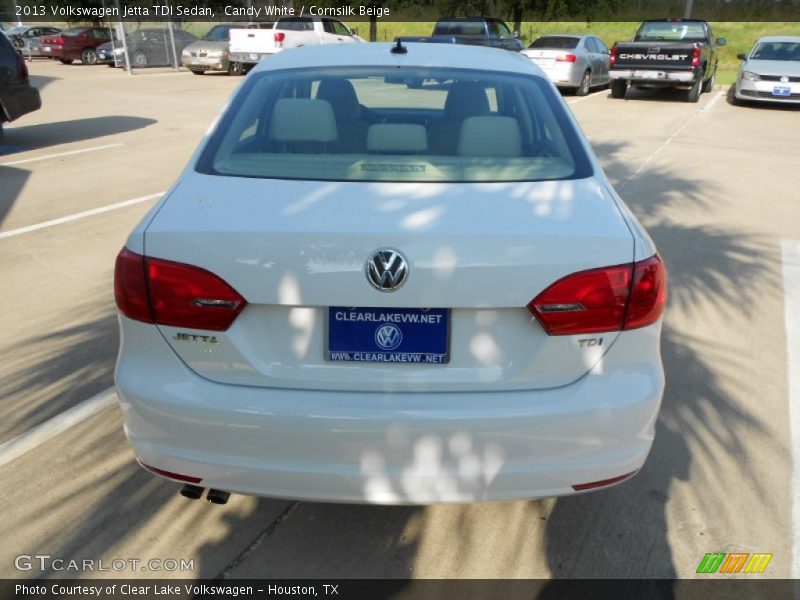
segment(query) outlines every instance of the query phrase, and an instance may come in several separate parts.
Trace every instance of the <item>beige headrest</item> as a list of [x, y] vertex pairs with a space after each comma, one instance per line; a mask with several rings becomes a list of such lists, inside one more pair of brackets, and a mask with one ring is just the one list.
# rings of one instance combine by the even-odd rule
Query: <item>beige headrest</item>
[[337, 140], [337, 129], [333, 109], [328, 101], [314, 99], [291, 98], [278, 100], [274, 107], [270, 124], [269, 138], [276, 141], [287, 142], [331, 142]]
[[458, 155], [468, 157], [521, 157], [521, 136], [516, 118], [497, 116], [476, 116], [467, 118], [462, 123], [457, 150]]
[[423, 152], [427, 150], [427, 134], [424, 126], [415, 124], [377, 124], [369, 126], [367, 137], [367, 150], [373, 152], [400, 153]]

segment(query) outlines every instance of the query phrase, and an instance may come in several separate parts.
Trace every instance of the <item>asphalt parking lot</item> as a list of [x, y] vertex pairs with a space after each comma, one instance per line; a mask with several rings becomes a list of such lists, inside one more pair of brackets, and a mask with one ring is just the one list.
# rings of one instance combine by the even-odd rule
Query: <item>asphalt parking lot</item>
[[[663, 341], [667, 386], [652, 455], [637, 478], [606, 491], [564, 499], [424, 507], [379, 507], [291, 502], [235, 496], [223, 507], [179, 497], [177, 486], [140, 470], [123, 436], [121, 415], [109, 391], [118, 342], [112, 283], [114, 259], [131, 229], [172, 183], [239, 79], [168, 72], [130, 77], [118, 70], [36, 61], [30, 65], [33, 82], [42, 92], [43, 108], [9, 127], [0, 162], [0, 427], [0, 477], [4, 490], [4, 517], [0, 521], [0, 578], [67, 577], [284, 577], [659, 578], [692, 577], [706, 552], [774, 553], [764, 577], [783, 578], [793, 576], [794, 511], [800, 511], [800, 481], [793, 480], [793, 451], [791, 397], [797, 404], [800, 375], [800, 294], [785, 281], [800, 285], [800, 136], [800, 109], [733, 107], [719, 88], [692, 105], [666, 95], [641, 92], [613, 101], [605, 90], [584, 98], [566, 97], [616, 187], [655, 240], [670, 272], [670, 292]], [[15, 568], [15, 558], [20, 554], [85, 559], [192, 559], [192, 571], [62, 571]]]

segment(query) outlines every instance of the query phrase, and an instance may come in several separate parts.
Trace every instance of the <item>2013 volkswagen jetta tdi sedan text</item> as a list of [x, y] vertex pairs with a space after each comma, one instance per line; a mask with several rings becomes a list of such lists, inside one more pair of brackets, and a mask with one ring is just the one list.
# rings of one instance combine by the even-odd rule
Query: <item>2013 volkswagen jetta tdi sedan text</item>
[[[367, 44], [332, 48], [302, 48], [273, 57], [253, 70], [222, 113], [175, 185], [133, 231], [116, 261], [115, 288], [123, 338], [115, 378], [129, 439], [139, 463], [158, 474], [202, 488], [268, 496], [345, 502], [418, 503], [528, 498], [571, 494], [623, 481], [643, 466], [651, 446], [664, 383], [659, 344], [666, 290], [665, 269], [650, 238], [615, 193], [562, 99], [540, 70], [519, 54], [464, 46]], [[412, 90], [404, 81], [437, 81]]]

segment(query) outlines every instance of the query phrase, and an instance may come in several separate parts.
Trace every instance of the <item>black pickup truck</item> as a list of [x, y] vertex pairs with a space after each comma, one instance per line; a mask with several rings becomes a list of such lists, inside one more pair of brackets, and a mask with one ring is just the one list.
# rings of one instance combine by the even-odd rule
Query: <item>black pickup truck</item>
[[515, 33], [511, 31], [505, 22], [499, 19], [482, 17], [466, 17], [462, 18], [446, 17], [436, 22], [432, 36], [426, 37], [403, 36], [396, 38], [396, 41], [404, 42], [420, 42], [449, 43], [484, 46], [503, 49], [518, 52], [524, 48], [524, 44]]
[[686, 101], [697, 102], [701, 93], [711, 91], [714, 86], [719, 58], [717, 48], [726, 44], [725, 38], [714, 39], [710, 26], [706, 21], [688, 19], [663, 19], [643, 21], [632, 42], [617, 42], [611, 49], [610, 63], [611, 89], [613, 98], [624, 98], [629, 85], [639, 88], [671, 87], [687, 90]]

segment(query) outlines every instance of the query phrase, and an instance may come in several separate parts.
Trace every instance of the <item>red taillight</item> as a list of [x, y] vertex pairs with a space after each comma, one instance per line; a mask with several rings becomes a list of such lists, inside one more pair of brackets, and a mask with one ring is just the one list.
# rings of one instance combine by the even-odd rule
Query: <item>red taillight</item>
[[281, 32], [277, 32], [275, 33], [274, 34], [274, 40], [276, 43], [280, 43], [284, 41], [285, 39], [285, 33]]
[[123, 248], [116, 260], [114, 280], [115, 296], [116, 303], [120, 311], [125, 315], [135, 320], [152, 323], [153, 319], [148, 297], [144, 260], [142, 256]]
[[139, 463], [142, 467], [156, 474], [173, 479], [194, 484], [200, 483], [203, 479], [197, 477], [185, 475], [153, 467], [139, 461]]
[[561, 62], [575, 63], [577, 59], [577, 56], [573, 54], [563, 54], [565, 55], [560, 55], [556, 57], [556, 61]]
[[629, 304], [624, 329], [634, 329], [646, 326], [653, 323], [659, 319], [663, 313], [665, 307], [667, 294], [667, 285], [666, 270], [659, 256], [655, 255], [649, 259], [636, 263], [635, 267]]
[[115, 273], [115, 296], [120, 311], [128, 317], [145, 322], [171, 326], [217, 331], [227, 330], [246, 305], [246, 300], [228, 284], [217, 276], [203, 269], [185, 264], [153, 258], [146, 258], [124, 249], [118, 255]]
[[632, 264], [621, 265], [579, 272], [559, 280], [536, 297], [528, 306], [533, 315], [537, 318], [549, 335], [566, 335], [596, 333], [643, 327], [656, 321], [663, 312], [666, 296], [666, 274], [660, 258], [656, 255], [649, 259]]
[[696, 43], [695, 45], [692, 56], [692, 67], [696, 67], [700, 66], [700, 60], [701, 52], [700, 48]]
[[612, 65], [616, 64], [617, 60], [618, 49], [616, 44], [614, 44], [611, 49], [610, 54], [610, 64]]

